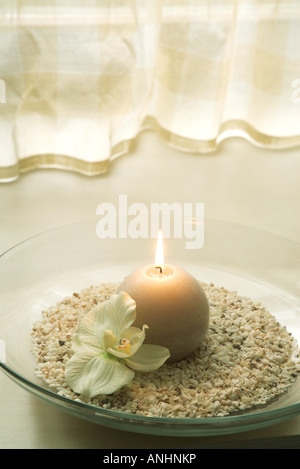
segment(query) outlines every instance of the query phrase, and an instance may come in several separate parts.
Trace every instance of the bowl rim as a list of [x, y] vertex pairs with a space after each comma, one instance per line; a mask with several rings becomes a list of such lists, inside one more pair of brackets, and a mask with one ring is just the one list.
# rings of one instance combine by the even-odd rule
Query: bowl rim
[[232, 423], [250, 423], [253, 419], [261, 421], [265, 421], [267, 417], [277, 416], [277, 418], [281, 416], [286, 416], [290, 414], [300, 413], [300, 402], [277, 409], [256, 412], [249, 409], [249, 412], [244, 414], [228, 415], [220, 417], [201, 417], [195, 418], [159, 417], [134, 414], [107, 409], [77, 401], [56, 393], [25, 378], [13, 370], [7, 365], [0, 361], [0, 366], [7, 375], [9, 375], [27, 387], [42, 394], [58, 400], [67, 404], [71, 404], [78, 409], [81, 409], [103, 414], [103, 416], [112, 417], [130, 421], [134, 420], [137, 423], [156, 423], [168, 425], [174, 423], [191, 426], [197, 425], [198, 426], [221, 423], [224, 425], [225, 421]]

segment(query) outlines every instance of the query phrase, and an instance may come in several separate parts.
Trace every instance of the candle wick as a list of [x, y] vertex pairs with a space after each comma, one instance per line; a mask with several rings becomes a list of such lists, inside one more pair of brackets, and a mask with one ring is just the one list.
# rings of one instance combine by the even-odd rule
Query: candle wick
[[156, 268], [160, 269], [160, 273], [162, 273], [162, 267], [160, 266], [156, 266]]

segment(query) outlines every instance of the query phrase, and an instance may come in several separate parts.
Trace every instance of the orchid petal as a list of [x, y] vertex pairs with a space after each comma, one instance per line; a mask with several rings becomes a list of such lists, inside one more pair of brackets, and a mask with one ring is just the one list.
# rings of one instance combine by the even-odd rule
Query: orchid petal
[[137, 327], [132, 326], [126, 329], [121, 332], [121, 337], [126, 339], [131, 340], [131, 337], [135, 334], [140, 332], [141, 330], [141, 329]]
[[97, 337], [102, 337], [103, 332], [106, 330], [111, 330], [118, 340], [121, 338], [121, 332], [125, 329], [129, 328], [136, 318], [136, 303], [126, 292], [121, 292], [118, 294], [113, 294], [110, 299], [100, 304], [98, 312], [97, 312], [95, 328]]
[[116, 350], [112, 348], [108, 348], [107, 351], [109, 353], [115, 357], [118, 358], [123, 359], [127, 358], [132, 355], [124, 351], [120, 350]]
[[134, 376], [134, 372], [117, 360], [104, 356], [95, 356], [91, 357], [91, 354], [85, 353], [75, 353], [67, 363], [65, 373], [65, 378], [67, 383], [74, 392], [81, 394], [89, 398], [91, 398], [101, 394], [111, 394], [131, 382]]
[[136, 353], [141, 346], [145, 339], [145, 329], [149, 329], [147, 325], [144, 325], [142, 330], [140, 330], [132, 334], [130, 338], [131, 345], [130, 350], [130, 356]]
[[158, 345], [142, 344], [135, 354], [126, 359], [125, 361], [128, 366], [133, 369], [139, 371], [149, 372], [154, 371], [160, 367], [170, 357], [170, 353], [168, 349], [164, 347]]
[[117, 339], [111, 330], [105, 330], [103, 333], [103, 345], [105, 350], [106, 350], [111, 347], [114, 347], [118, 345], [118, 341]]
[[99, 306], [96, 306], [85, 315], [81, 321], [78, 328], [78, 332], [75, 337], [72, 344], [72, 349], [75, 353], [87, 351], [94, 352], [94, 354], [100, 354], [103, 350], [102, 337], [97, 337], [95, 329], [95, 324], [97, 315], [99, 310]]

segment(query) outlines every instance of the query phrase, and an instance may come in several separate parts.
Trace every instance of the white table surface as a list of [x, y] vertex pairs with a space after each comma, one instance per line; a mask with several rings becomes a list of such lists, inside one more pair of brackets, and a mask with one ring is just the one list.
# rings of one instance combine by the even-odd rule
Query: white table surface
[[[113, 162], [108, 174], [92, 178], [57, 170], [39, 170], [22, 175], [19, 180], [8, 184], [0, 184], [0, 253], [26, 238], [48, 229], [94, 217], [97, 205], [102, 202], [117, 202], [119, 194], [127, 194], [129, 202], [142, 202], [146, 204], [153, 202], [203, 202], [205, 206], [205, 217], [238, 223], [271, 232], [299, 242], [300, 238], [300, 220], [299, 213], [300, 191], [300, 148], [277, 151], [260, 149], [241, 139], [234, 139], [223, 142], [216, 153], [201, 155], [186, 154], [168, 147], [151, 132], [145, 132], [139, 138], [132, 151]], [[0, 449], [45, 449], [66, 448], [120, 449], [199, 448], [214, 445], [219, 448], [226, 444], [240, 445], [249, 440], [259, 441], [266, 438], [300, 436], [300, 416], [286, 422], [259, 430], [232, 435], [200, 438], [178, 438], [141, 435], [103, 427], [69, 415], [29, 394], [0, 372]]]

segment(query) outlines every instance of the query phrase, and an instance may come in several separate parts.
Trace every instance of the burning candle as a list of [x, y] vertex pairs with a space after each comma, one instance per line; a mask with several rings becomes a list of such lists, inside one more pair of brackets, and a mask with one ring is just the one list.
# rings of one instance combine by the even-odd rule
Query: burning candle
[[191, 275], [180, 267], [164, 264], [162, 235], [159, 233], [154, 264], [145, 266], [135, 271], [125, 278], [117, 290], [126, 292], [136, 301], [136, 320], [133, 325], [140, 328], [146, 323], [149, 327], [146, 332], [145, 343], [161, 345], [168, 348], [171, 355], [169, 361], [177, 361], [186, 357], [196, 349], [200, 344], [207, 331], [209, 323], [209, 304], [205, 293], [199, 282]]

